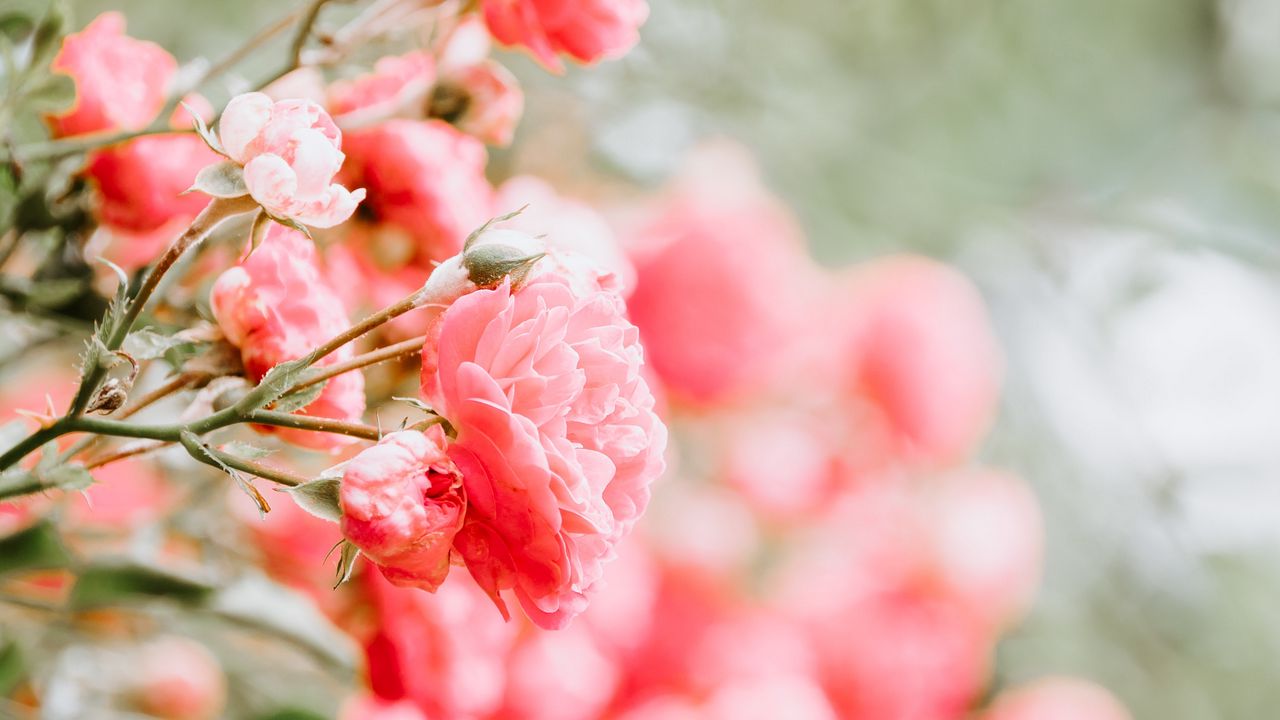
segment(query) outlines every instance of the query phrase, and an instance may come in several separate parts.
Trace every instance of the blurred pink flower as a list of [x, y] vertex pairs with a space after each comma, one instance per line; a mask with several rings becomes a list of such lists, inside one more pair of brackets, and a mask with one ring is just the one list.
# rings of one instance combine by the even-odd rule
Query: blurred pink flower
[[815, 307], [838, 310], [842, 315], [823, 313], [837, 329], [827, 348], [813, 348], [824, 357], [817, 364], [830, 366], [828, 385], [841, 389], [844, 405], [855, 418], [856, 432], [867, 443], [880, 443], [888, 458], [938, 467], [965, 457], [986, 432], [997, 401], [1002, 360], [981, 296], [965, 277], [945, 265], [920, 257], [895, 257], [855, 266], [837, 277], [832, 293]]
[[163, 134], [143, 137], [95, 152], [89, 158], [86, 174], [96, 185], [99, 199], [98, 210], [100, 221], [114, 237], [103, 255], [128, 270], [143, 267], [153, 259], [210, 200], [207, 196], [197, 193], [182, 194], [190, 187], [200, 169], [219, 159], [198, 136], [190, 134]]
[[51, 66], [52, 70], [71, 76], [76, 84], [76, 101], [69, 110], [48, 119], [53, 135], [63, 137], [99, 132], [143, 129], [152, 122], [165, 104], [168, 86], [177, 70], [176, 60], [160, 46], [124, 35], [125, 17], [117, 12], [107, 12], [100, 15], [81, 31], [67, 35]]
[[495, 61], [486, 59], [472, 64], [443, 72], [440, 81], [432, 95], [431, 108], [432, 115], [448, 121], [464, 132], [488, 144], [502, 146], [510, 145], [524, 108], [524, 94], [515, 76], [503, 66]]
[[514, 720], [595, 720], [602, 717], [619, 681], [619, 671], [612, 659], [600, 649], [585, 624], [577, 624], [554, 633], [536, 632], [524, 635], [508, 657], [508, 683], [504, 706], [498, 717]]
[[369, 189], [370, 198], [362, 210], [375, 221], [393, 224], [407, 231], [417, 243], [411, 260], [421, 267], [429, 267], [431, 261], [441, 261], [459, 252], [465, 237], [492, 216], [492, 190], [484, 174], [487, 153], [479, 141], [440, 121], [392, 120], [376, 126], [349, 133], [347, 139], [348, 160], [344, 177]]
[[638, 29], [648, 17], [649, 8], [645, 0], [585, 0], [574, 3], [563, 0], [484, 0], [483, 9], [486, 22], [495, 38], [506, 44], [526, 47], [547, 69], [560, 71], [564, 68], [557, 54], [565, 55], [584, 63], [622, 56], [639, 41]]
[[425, 433], [411, 430], [389, 433], [375, 445], [364, 450], [346, 465], [341, 485], [342, 527], [344, 535], [368, 557], [393, 584], [435, 591], [448, 575], [452, 540], [462, 522], [466, 504], [460, 490], [461, 478], [444, 451], [445, 436], [437, 424]]
[[548, 246], [559, 250], [572, 252], [590, 259], [597, 266], [613, 276], [612, 281], [604, 281], [626, 297], [635, 285], [635, 270], [605, 219], [588, 203], [560, 194], [547, 181], [532, 175], [522, 175], [508, 179], [498, 188], [495, 198], [495, 215], [503, 215], [520, 210], [519, 214], [498, 226], [541, 237]]
[[791, 345], [803, 337], [798, 328], [810, 305], [806, 298], [816, 285], [817, 269], [807, 257], [802, 232], [785, 206], [762, 187], [754, 165], [745, 151], [726, 143], [708, 146], [695, 156], [653, 218], [629, 238], [637, 275], [636, 289], [628, 300], [632, 318], [640, 328], [652, 366], [675, 398], [704, 405], [728, 402], [770, 380]]
[[135, 684], [131, 694], [138, 709], [152, 716], [169, 720], [205, 720], [220, 716], [226, 700], [226, 682], [222, 668], [215, 657], [202, 645], [192, 640], [176, 636], [165, 636], [148, 641], [140, 647], [136, 666], [132, 670]]
[[[259, 248], [237, 266], [225, 271], [216, 281], [211, 292], [211, 309], [227, 340], [239, 347], [247, 376], [255, 383], [276, 364], [301, 357], [348, 327], [347, 310], [317, 268], [313, 243], [297, 231], [274, 225], [268, 231]], [[349, 372], [330, 379], [317, 399], [297, 414], [359, 421], [365, 409], [364, 378], [360, 372]], [[335, 449], [353, 440], [343, 435], [259, 426], [260, 431], [276, 433], [293, 443], [317, 449]], [[320, 367], [352, 358], [356, 351], [349, 343], [317, 363]]]
[[459, 431], [450, 454], [463, 474], [469, 508], [466, 522], [454, 542], [473, 575], [505, 614], [501, 591], [512, 588], [527, 614], [542, 628], [562, 627], [583, 610], [619, 540], [627, 534], [648, 503], [650, 483], [662, 472], [667, 429], [653, 412], [653, 398], [640, 372], [644, 355], [620, 297], [607, 291], [575, 291], [573, 280], [558, 272], [542, 273], [514, 292], [507, 281], [493, 290], [478, 290], [457, 300], [440, 316], [438, 338], [423, 350], [423, 388], [430, 401]]
[[409, 700], [431, 719], [486, 717], [500, 708], [506, 684], [506, 659], [518, 629], [493, 612], [492, 605], [470, 578], [457, 575], [432, 594], [392, 587], [379, 573], [363, 573], [357, 581], [368, 597], [373, 615], [364, 635], [370, 690], [387, 701]]
[[382, 57], [376, 62], [373, 71], [352, 79], [335, 81], [328, 89], [328, 105], [338, 123], [346, 127], [348, 122], [359, 124], [391, 117], [411, 108], [410, 116], [419, 117], [424, 114], [428, 95], [436, 79], [435, 61], [429, 52], [414, 51], [403, 55]]
[[323, 228], [331, 227], [348, 219], [365, 195], [364, 189], [350, 191], [333, 181], [345, 158], [341, 150], [341, 133], [323, 108], [309, 100], [273, 101], [267, 94], [252, 92], [237, 96], [229, 102], [219, 121], [219, 136], [224, 149], [232, 160], [244, 166], [244, 180], [251, 196], [273, 216], [295, 220], [306, 225]]
[[1044, 527], [1037, 502], [1029, 487], [1020, 478], [989, 470], [964, 470], [942, 478], [928, 488], [921, 509], [925, 516], [922, 526], [929, 541], [930, 563], [944, 593], [966, 605], [973, 614], [998, 629], [1017, 621], [1033, 599], [1039, 583], [1042, 560]]
[[1128, 710], [1105, 689], [1089, 681], [1066, 677], [1052, 677], [1039, 680], [1001, 693], [995, 700], [991, 708], [980, 716], [980, 720], [1132, 720]]

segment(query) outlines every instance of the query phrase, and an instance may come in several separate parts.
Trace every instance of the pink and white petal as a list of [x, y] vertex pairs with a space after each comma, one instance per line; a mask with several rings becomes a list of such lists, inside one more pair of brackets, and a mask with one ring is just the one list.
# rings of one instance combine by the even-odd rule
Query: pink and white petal
[[248, 146], [256, 138], [271, 119], [273, 102], [269, 96], [259, 92], [252, 92], [237, 96], [230, 101], [223, 113], [218, 125], [219, 136], [224, 149], [234, 161], [244, 164], [250, 159], [244, 154]]
[[329, 187], [328, 195], [321, 200], [311, 201], [296, 207], [292, 217], [305, 225], [320, 228], [327, 228], [335, 226], [350, 218], [358, 205], [365, 197], [366, 193], [363, 188], [351, 191], [340, 185], [334, 184]]
[[272, 154], [264, 154], [253, 158], [245, 167], [244, 178], [250, 195], [270, 213], [279, 216], [291, 216], [290, 210], [293, 206], [299, 180], [293, 169], [280, 156]]
[[294, 155], [291, 164], [298, 179], [297, 195], [304, 200], [326, 195], [334, 176], [342, 166], [345, 156], [327, 137], [318, 130], [311, 128], [305, 128], [294, 133], [292, 140]]

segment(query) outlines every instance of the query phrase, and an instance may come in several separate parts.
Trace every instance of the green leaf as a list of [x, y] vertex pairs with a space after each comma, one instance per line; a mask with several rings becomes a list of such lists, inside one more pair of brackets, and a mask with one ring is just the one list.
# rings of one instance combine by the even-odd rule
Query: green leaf
[[424, 412], [432, 414], [436, 414], [433, 408], [417, 398], [394, 396], [390, 399], [405, 403]]
[[198, 112], [183, 102], [181, 105], [193, 119], [193, 124], [196, 131], [209, 147], [215, 152], [225, 157], [227, 154], [221, 145], [218, 138], [210, 129]]
[[157, 568], [129, 563], [100, 565], [91, 567], [82, 572], [72, 589], [68, 601], [69, 607], [76, 610], [115, 605], [160, 598], [170, 599], [185, 604], [200, 604], [214, 594], [215, 588], [200, 580]]
[[254, 720], [325, 720], [325, 716], [316, 713], [309, 710], [298, 708], [284, 708], [267, 713], [267, 714], [256, 716]]
[[0, 697], [6, 697], [12, 692], [27, 674], [25, 660], [20, 646], [15, 642], [9, 642], [0, 652]]
[[195, 345], [191, 342], [172, 335], [165, 335], [149, 328], [143, 328], [130, 333], [126, 338], [123, 344], [123, 350], [131, 356], [138, 360], [149, 360], [163, 357], [171, 350]]
[[341, 548], [338, 564], [335, 573], [336, 580], [334, 589], [350, 580], [353, 573], [356, 562], [362, 552], [356, 546], [349, 541], [344, 540], [340, 542]]
[[40, 281], [33, 285], [27, 295], [27, 302], [37, 307], [49, 309], [60, 308], [84, 293], [89, 286], [86, 278], [59, 278]]
[[259, 409], [279, 399], [289, 389], [305, 378], [304, 374], [310, 366], [300, 359], [280, 363], [273, 367], [264, 376], [257, 386], [246, 398], [253, 398], [253, 406], [240, 409], [248, 411]]
[[51, 569], [67, 567], [71, 562], [72, 558], [62, 543], [53, 525], [47, 521], [41, 521], [13, 535], [0, 539], [0, 575], [21, 571]]
[[224, 161], [206, 166], [199, 171], [192, 186], [188, 191], [199, 191], [216, 198], [232, 198], [241, 197], [248, 194], [248, 190], [245, 184], [242, 166], [232, 161]]
[[59, 73], [50, 73], [42, 77], [35, 83], [27, 88], [23, 94], [25, 109], [29, 111], [51, 112], [66, 109], [74, 103], [76, 96], [76, 87], [75, 82], [70, 76]]
[[322, 477], [294, 487], [282, 489], [287, 492], [298, 506], [313, 516], [336, 523], [341, 521], [342, 513], [340, 502], [341, 477]]
[[297, 231], [305, 235], [308, 239], [312, 239], [310, 229], [293, 218], [284, 218], [269, 215], [270, 219], [279, 224]]
[[224, 444], [221, 449], [225, 452], [250, 460], [257, 460], [272, 455], [275, 451], [237, 440]]
[[61, 41], [68, 19], [64, 2], [55, 2], [50, 4], [49, 10], [36, 28], [32, 43], [32, 67], [43, 67], [54, 56], [61, 45]]
[[326, 380], [283, 395], [273, 404], [272, 409], [281, 412], [292, 412], [304, 408], [317, 399], [329, 381]]

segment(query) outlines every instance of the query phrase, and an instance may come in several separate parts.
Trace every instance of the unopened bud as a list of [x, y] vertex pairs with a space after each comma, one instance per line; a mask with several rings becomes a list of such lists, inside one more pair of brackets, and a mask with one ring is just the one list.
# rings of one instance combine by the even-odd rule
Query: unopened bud
[[110, 378], [99, 388], [86, 408], [86, 412], [108, 415], [123, 406], [127, 400], [127, 392], [124, 382], [117, 378]]
[[518, 286], [523, 282], [536, 262], [545, 256], [545, 252], [530, 253], [527, 249], [504, 244], [490, 243], [479, 243], [464, 252], [463, 261], [471, 281], [481, 288], [494, 288], [509, 277], [513, 286]]

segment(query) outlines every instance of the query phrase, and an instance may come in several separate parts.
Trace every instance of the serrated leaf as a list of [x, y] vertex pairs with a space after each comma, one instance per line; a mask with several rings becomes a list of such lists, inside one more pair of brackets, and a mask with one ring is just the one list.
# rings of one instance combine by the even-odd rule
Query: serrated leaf
[[59, 73], [49, 73], [28, 87], [23, 94], [25, 108], [30, 111], [53, 112], [63, 110], [69, 107], [74, 103], [76, 96], [76, 87], [75, 82], [70, 76]]
[[214, 152], [225, 157], [227, 154], [222, 147], [218, 138], [210, 129], [198, 112], [183, 102], [181, 105], [193, 119], [193, 124], [197, 133]]
[[127, 336], [123, 344], [123, 351], [138, 360], [149, 360], [163, 357], [169, 350], [194, 344], [172, 335], [165, 335], [147, 327], [132, 332]]
[[67, 567], [71, 562], [72, 558], [62, 543], [56, 529], [47, 521], [41, 521], [19, 532], [0, 539], [0, 576], [17, 571], [52, 569]]
[[277, 400], [290, 388], [302, 380], [309, 366], [300, 359], [280, 363], [270, 369], [247, 398], [253, 397], [253, 407], [241, 408], [246, 411], [259, 409]]
[[193, 184], [188, 191], [198, 191], [217, 198], [235, 198], [247, 195], [248, 191], [244, 178], [243, 167], [233, 161], [224, 161], [206, 166], [198, 172]]
[[359, 549], [349, 541], [344, 540], [340, 542], [341, 551], [340, 549], [339, 560], [335, 572], [336, 581], [334, 587], [335, 589], [339, 586], [349, 581], [354, 571], [355, 565], [361, 553]]
[[292, 412], [306, 407], [316, 400], [322, 392], [328, 381], [326, 380], [286, 394], [274, 402], [272, 409], [281, 412]]
[[68, 602], [69, 607], [76, 610], [115, 605], [160, 598], [170, 599], [185, 604], [199, 604], [211, 597], [215, 588], [201, 580], [158, 568], [134, 564], [92, 566], [82, 572], [71, 590]]
[[342, 513], [340, 502], [341, 479], [334, 477], [322, 477], [297, 486], [283, 489], [299, 507], [315, 517], [337, 523], [341, 521]]

